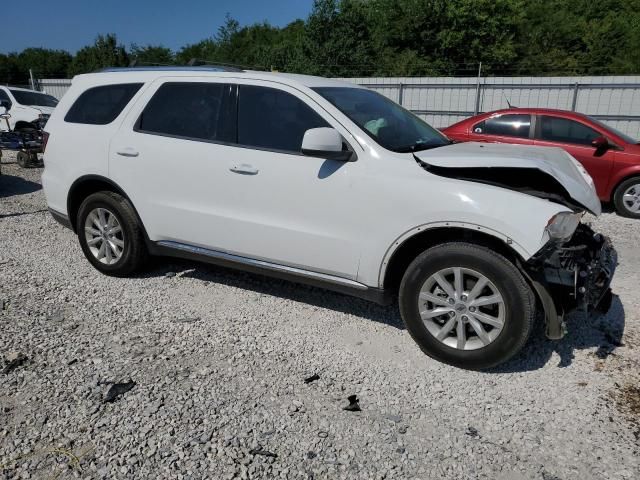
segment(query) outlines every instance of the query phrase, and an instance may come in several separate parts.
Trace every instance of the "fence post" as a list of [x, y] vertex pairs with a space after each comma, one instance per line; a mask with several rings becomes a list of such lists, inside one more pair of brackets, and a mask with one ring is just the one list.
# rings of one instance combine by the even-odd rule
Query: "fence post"
[[32, 69], [29, 69], [30, 80], [31, 88], [32, 90], [36, 90], [35, 86], [35, 82], [33, 74]]
[[398, 97], [398, 103], [401, 107], [403, 104], [403, 95], [404, 85], [401, 81], [399, 84]]
[[575, 111], [576, 109], [578, 95], [579, 89], [579, 82], [576, 82], [574, 86], [572, 104], [571, 111]]
[[480, 95], [481, 89], [480, 85], [481, 77], [482, 62], [479, 63], [476, 90], [476, 95], [475, 104], [474, 115], [477, 115], [479, 113], [480, 105]]

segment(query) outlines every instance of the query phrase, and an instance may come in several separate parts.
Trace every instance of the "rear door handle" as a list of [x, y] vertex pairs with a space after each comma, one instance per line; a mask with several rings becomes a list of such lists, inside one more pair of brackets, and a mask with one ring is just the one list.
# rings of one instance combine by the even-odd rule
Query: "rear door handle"
[[241, 174], [250, 175], [254, 175], [258, 173], [259, 171], [257, 168], [249, 164], [240, 164], [238, 165], [234, 165], [230, 167], [230, 171]]
[[124, 147], [116, 151], [117, 154], [121, 156], [130, 157], [137, 157], [140, 153], [132, 147]]

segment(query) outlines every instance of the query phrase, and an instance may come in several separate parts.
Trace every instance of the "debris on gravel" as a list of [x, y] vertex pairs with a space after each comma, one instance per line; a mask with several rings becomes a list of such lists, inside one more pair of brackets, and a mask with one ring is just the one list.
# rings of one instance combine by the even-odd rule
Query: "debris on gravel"
[[347, 411], [356, 412], [362, 411], [361, 410], [357, 396], [358, 395], [350, 395], [347, 399], [349, 403], [347, 406], [343, 407], [343, 410]]
[[[23, 479], [306, 479], [581, 480], [634, 480], [640, 477], [640, 399], [640, 300], [637, 289], [640, 284], [640, 222], [610, 213], [588, 218], [595, 228], [611, 237], [619, 255], [611, 310], [603, 316], [574, 313], [567, 318], [568, 335], [561, 341], [546, 340], [540, 324], [519, 357], [489, 372], [465, 371], [441, 364], [424, 355], [405, 331], [396, 305], [384, 307], [324, 290], [202, 264], [155, 258], [146, 272], [128, 279], [103, 276], [86, 262], [74, 233], [58, 225], [48, 212], [40, 184], [41, 168], [21, 169], [3, 152], [0, 180], [0, 300], [0, 363], [9, 352], [22, 352], [29, 361], [0, 376], [0, 479]], [[114, 402], [103, 403], [114, 382], [129, 383], [131, 378], [137, 385]], [[360, 399], [361, 413], [343, 412], [349, 395]], [[610, 354], [602, 361], [595, 353], [605, 343]], [[252, 454], [253, 449], [278, 455]]]
[[104, 402], [107, 403], [115, 402], [118, 398], [133, 389], [136, 384], [133, 380], [125, 383], [115, 383], [111, 385], [106, 394], [104, 398]]
[[304, 379], [304, 383], [307, 384], [314, 382], [320, 379], [320, 377], [318, 374], [314, 374]]
[[2, 370], [2, 374], [7, 374], [16, 369], [24, 365], [28, 361], [28, 357], [24, 354], [20, 352], [8, 352], [4, 357], [4, 366]]

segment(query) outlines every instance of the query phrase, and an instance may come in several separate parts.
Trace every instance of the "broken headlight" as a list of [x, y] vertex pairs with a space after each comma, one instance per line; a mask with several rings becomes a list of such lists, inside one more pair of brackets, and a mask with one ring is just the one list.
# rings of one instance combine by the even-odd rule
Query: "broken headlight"
[[548, 233], [551, 239], [555, 240], [564, 241], [570, 239], [580, 222], [582, 213], [560, 212], [552, 217], [547, 224], [546, 230]]

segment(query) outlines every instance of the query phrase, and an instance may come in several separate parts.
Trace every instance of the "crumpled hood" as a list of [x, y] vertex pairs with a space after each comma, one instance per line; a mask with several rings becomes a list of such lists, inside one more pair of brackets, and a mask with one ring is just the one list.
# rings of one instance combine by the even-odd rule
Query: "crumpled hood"
[[[460, 143], [414, 153], [415, 158], [424, 164], [425, 169], [444, 176], [482, 182], [526, 192], [536, 191], [543, 193], [555, 194], [554, 190], [561, 190], [575, 202], [596, 215], [601, 214], [601, 203], [596, 193], [593, 181], [582, 165], [563, 149], [552, 147], [546, 147], [470, 142]], [[531, 175], [526, 177], [532, 170], [544, 175]], [[528, 181], [536, 183], [525, 187], [522, 183]], [[496, 172], [495, 179], [492, 178], [492, 172]], [[519, 173], [516, 169], [524, 170]]]

